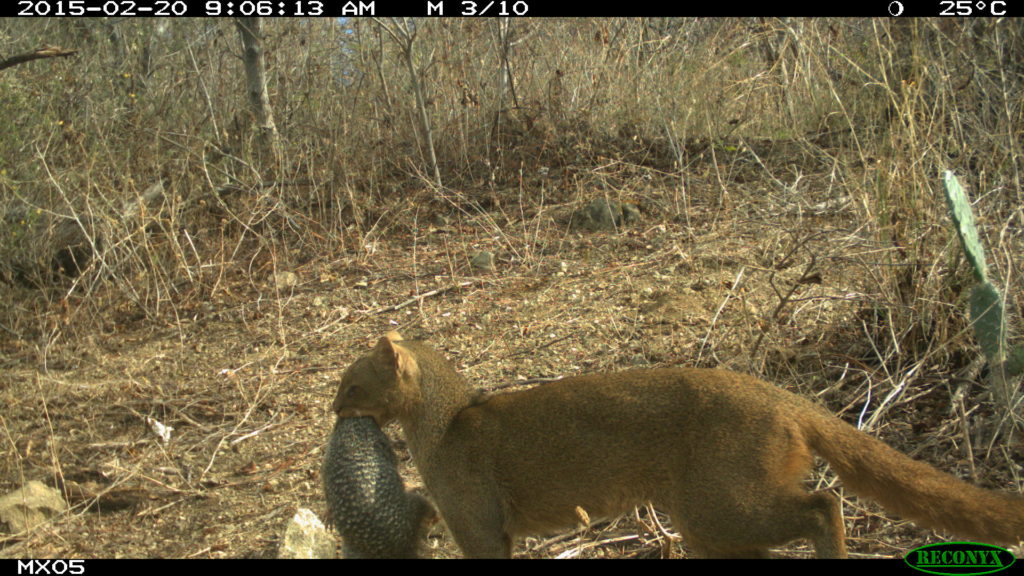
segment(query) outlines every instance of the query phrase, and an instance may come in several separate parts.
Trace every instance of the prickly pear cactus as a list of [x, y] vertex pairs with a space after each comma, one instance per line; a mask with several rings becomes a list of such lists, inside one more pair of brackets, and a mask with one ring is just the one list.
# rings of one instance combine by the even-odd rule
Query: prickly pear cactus
[[1024, 373], [1024, 346], [1008, 352], [1004, 306], [1001, 293], [988, 279], [984, 253], [975, 224], [970, 202], [952, 171], [946, 171], [943, 177], [949, 209], [964, 251], [979, 284], [973, 289], [969, 299], [971, 318], [977, 340], [990, 365], [993, 375], [991, 390], [996, 401], [1008, 407], [1012, 405], [1013, 389], [1006, 378]]
[[952, 171], [945, 171], [944, 178], [945, 190], [951, 216], [956, 227], [959, 238], [968, 260], [972, 266], [977, 281], [983, 282], [987, 280], [987, 267], [984, 254], [974, 222], [973, 214], [969, 200]]
[[1009, 375], [1018, 375], [1024, 373], [1024, 347], [1018, 347], [1012, 351], [1006, 363], [1006, 370]]
[[984, 354], [992, 366], [997, 366], [1005, 362], [1006, 338], [1006, 328], [1002, 297], [997, 288], [989, 282], [986, 281], [975, 286], [969, 298], [970, 312], [976, 338]]

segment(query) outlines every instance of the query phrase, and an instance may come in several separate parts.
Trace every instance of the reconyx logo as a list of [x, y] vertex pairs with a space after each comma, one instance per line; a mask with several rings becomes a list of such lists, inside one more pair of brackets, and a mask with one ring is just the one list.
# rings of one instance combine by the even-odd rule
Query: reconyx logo
[[910, 551], [905, 557], [906, 563], [915, 569], [932, 574], [961, 576], [987, 574], [1003, 570], [1014, 564], [1015, 558], [1009, 551], [999, 547], [985, 544], [968, 542], [950, 542], [923, 546]]

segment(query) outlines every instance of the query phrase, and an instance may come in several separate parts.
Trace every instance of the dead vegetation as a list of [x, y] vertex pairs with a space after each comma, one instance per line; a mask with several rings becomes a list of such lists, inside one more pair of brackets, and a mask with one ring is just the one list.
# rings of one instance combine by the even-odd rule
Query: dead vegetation
[[[263, 46], [281, 161], [265, 161], [248, 108], [238, 32], [229, 20], [0, 20], [0, 48], [20, 54], [49, 43], [78, 51], [75, 57], [36, 61], [0, 71], [0, 97], [11, 127], [0, 135], [0, 208], [8, 217], [0, 236], [0, 323], [0, 493], [37, 479], [63, 490], [72, 510], [31, 532], [0, 536], [0, 555], [19, 557], [272, 557], [296, 507], [325, 511], [318, 480], [334, 379], [375, 337], [392, 328], [436, 343], [483, 389], [559, 376], [645, 365], [720, 366], [753, 373], [815, 399], [904, 451], [988, 487], [1020, 492], [1021, 435], [991, 436], [983, 363], [966, 319], [965, 288], [972, 282], [945, 214], [938, 174], [952, 168], [967, 185], [1012, 318], [1019, 318], [1022, 241], [1021, 155], [1024, 30], [1017, 20], [704, 20], [666, 19], [497, 20], [417, 20], [415, 42], [398, 45], [386, 22], [271, 19], [263, 23]], [[582, 518], [578, 533], [526, 541], [516, 552], [535, 557], [653, 557], [686, 555], [664, 516], [642, 509], [607, 524]], [[851, 556], [894, 556], [940, 537], [888, 519], [871, 505], [851, 498], [845, 505]], [[38, 231], [71, 220], [92, 258], [76, 271], [46, 271], [56, 244]], [[598, 198], [636, 207], [640, 217], [597, 231], [572, 226], [572, 215]], [[438, 529], [429, 540], [434, 557], [458, 556], [452, 541]], [[165, 192], [154, 206], [136, 202], [157, 181]], [[418, 484], [399, 436], [393, 429], [406, 479]], [[808, 485], [830, 488], [836, 477], [823, 469]], [[154, 434], [150, 420], [173, 427], [168, 443]], [[483, 251], [493, 254], [493, 271], [470, 264]], [[29, 275], [20, 266], [25, 261], [43, 264]], [[808, 555], [802, 543], [781, 554]]]

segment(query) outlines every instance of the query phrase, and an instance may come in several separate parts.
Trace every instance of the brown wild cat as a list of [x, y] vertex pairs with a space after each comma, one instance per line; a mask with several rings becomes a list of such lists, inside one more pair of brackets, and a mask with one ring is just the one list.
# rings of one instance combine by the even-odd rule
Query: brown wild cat
[[577, 505], [593, 518], [612, 517], [648, 501], [667, 512], [690, 548], [702, 556], [766, 556], [768, 547], [800, 538], [811, 539], [819, 557], [845, 557], [844, 527], [839, 499], [828, 493], [807, 493], [801, 484], [816, 453], [828, 461], [850, 490], [924, 526], [991, 543], [1015, 544], [1024, 538], [1024, 497], [976, 487], [901, 454], [844, 422], [808, 400], [747, 375], [711, 369], [646, 369], [568, 378], [528, 390], [475, 399], [474, 392], [443, 356], [423, 342], [405, 341], [393, 331], [345, 371], [332, 407], [339, 417], [372, 416], [382, 425], [395, 418], [401, 422], [412, 456], [448, 528], [465, 555], [472, 557], [509, 557], [516, 537], [568, 529], [578, 524]]

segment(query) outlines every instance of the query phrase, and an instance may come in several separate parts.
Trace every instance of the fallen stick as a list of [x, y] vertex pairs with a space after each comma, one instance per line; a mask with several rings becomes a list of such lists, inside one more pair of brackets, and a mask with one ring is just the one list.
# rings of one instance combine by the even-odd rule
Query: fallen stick
[[461, 283], [433, 290], [416, 296], [398, 304], [380, 309], [376, 311], [377, 314], [392, 311], [396, 311], [417, 302], [421, 301], [426, 298], [444, 293], [457, 288], [461, 288], [472, 284], [472, 281], [461, 282]]

